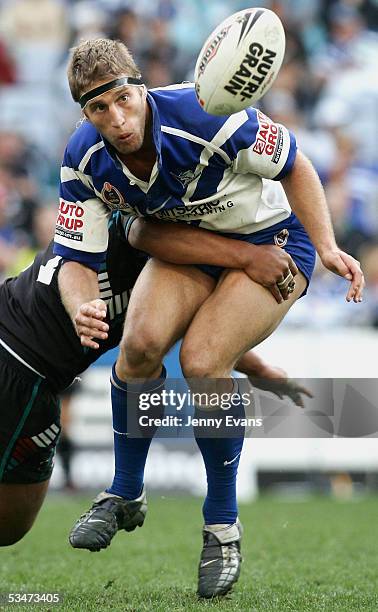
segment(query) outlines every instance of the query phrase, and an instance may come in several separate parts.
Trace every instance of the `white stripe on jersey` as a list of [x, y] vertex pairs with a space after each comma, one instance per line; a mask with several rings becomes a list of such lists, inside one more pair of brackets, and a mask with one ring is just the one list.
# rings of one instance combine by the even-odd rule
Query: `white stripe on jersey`
[[114, 311], [114, 307], [113, 300], [110, 300], [107, 305], [108, 307], [109, 317], [111, 320], [114, 319], [115, 314]]
[[101, 197], [101, 193], [94, 188], [92, 176], [84, 174], [84, 173], [77, 171], [77, 176], [86, 187], [94, 191], [96, 195], [100, 198]]
[[79, 178], [78, 177], [75, 170], [74, 169], [67, 166], [62, 166], [60, 172], [60, 179], [62, 183], [71, 181], [72, 180], [76, 180]]
[[41, 440], [45, 442], [46, 446], [50, 445], [51, 443], [51, 441], [47, 435], [43, 432], [38, 435], [38, 436]]
[[109, 280], [108, 273], [106, 272], [100, 272], [102, 273], [98, 273], [98, 279], [100, 283], [100, 281]]
[[104, 291], [104, 290], [112, 288], [109, 281], [102, 281], [98, 283], [100, 284], [99, 285], [100, 291]]
[[163, 132], [171, 134], [199, 144], [201, 144], [205, 147], [209, 147], [212, 149], [212, 153], [217, 153], [224, 159], [227, 164], [231, 164], [231, 161], [228, 155], [221, 149], [210, 142], [206, 140], [188, 132], [175, 128], [161, 125], [161, 129]]
[[61, 183], [65, 183], [74, 180], [78, 180], [82, 182], [87, 188], [94, 191], [99, 198], [102, 195], [94, 188], [92, 176], [84, 174], [84, 173], [66, 166], [61, 166], [60, 177]]
[[44, 431], [44, 434], [52, 441], [56, 438], [56, 434], [48, 428]]
[[46, 445], [37, 437], [39, 436], [32, 436], [32, 438], [31, 438], [35, 443], [38, 446], [44, 448]]
[[100, 141], [94, 145], [89, 148], [84, 156], [81, 161], [78, 167], [79, 171], [83, 173], [87, 164], [89, 161], [93, 153], [94, 153], [105, 146], [104, 142]]
[[116, 314], [121, 314], [123, 309], [122, 310], [122, 305], [121, 296], [119, 295], [115, 295], [114, 298], [115, 304], [115, 308]]
[[191, 205], [190, 199], [194, 193], [203, 171], [208, 164], [208, 162], [213, 153], [211, 146], [220, 147], [248, 120], [247, 112], [243, 111], [233, 115], [231, 115], [214, 137], [202, 151], [199, 162], [194, 173], [196, 175], [198, 174], [197, 179], [194, 180], [189, 184], [183, 200], [187, 204]]
[[103, 290], [100, 286], [100, 298], [103, 299], [109, 298], [113, 297], [113, 293], [111, 289], [107, 289]]
[[177, 90], [185, 88], [194, 88], [194, 83], [192, 82], [183, 82], [183, 83], [164, 86], [152, 88], [149, 88], [149, 91], [172, 90]]
[[35, 369], [22, 358], [2, 340], [0, 338], [0, 343], [3, 347], [5, 349], [15, 358], [25, 366], [32, 371], [45, 380], [45, 376], [43, 375]]

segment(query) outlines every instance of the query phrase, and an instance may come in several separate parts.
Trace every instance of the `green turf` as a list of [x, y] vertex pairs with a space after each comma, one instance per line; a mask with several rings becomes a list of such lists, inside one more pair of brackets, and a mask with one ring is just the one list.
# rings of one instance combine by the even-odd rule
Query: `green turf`
[[315, 498], [306, 502], [282, 501], [266, 497], [253, 504], [241, 506], [240, 514], [245, 528], [243, 547], [244, 560], [240, 580], [230, 598], [216, 602], [199, 602], [195, 595], [197, 563], [201, 546], [200, 527], [200, 501], [192, 498], [151, 498], [148, 518], [144, 527], [130, 534], [119, 533], [108, 550], [96, 553], [71, 549], [67, 542], [67, 533], [74, 520], [88, 506], [88, 500], [50, 495], [32, 531], [18, 545], [0, 550], [0, 591], [49, 592], [61, 591], [65, 596], [64, 604], [59, 606], [7, 606], [7, 610], [53, 610], [59, 611], [112, 610], [132, 612], [148, 611], [171, 612], [184, 610], [275, 611], [341, 611], [378, 610], [378, 520], [378, 498], [372, 498], [343, 502]]

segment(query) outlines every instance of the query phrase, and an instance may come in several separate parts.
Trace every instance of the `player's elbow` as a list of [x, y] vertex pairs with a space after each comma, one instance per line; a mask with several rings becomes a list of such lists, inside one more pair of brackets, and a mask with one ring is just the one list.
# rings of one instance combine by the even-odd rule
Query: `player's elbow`
[[294, 162], [291, 172], [282, 180], [285, 181], [285, 179], [291, 180], [289, 178], [296, 175], [296, 174], [302, 177], [311, 174], [313, 175], [317, 173], [311, 161], [301, 150], [297, 150], [296, 156]]
[[146, 219], [138, 217], [132, 223], [128, 236], [128, 240], [131, 246], [136, 249], [143, 250], [145, 245], [146, 234], [148, 230], [149, 223]]
[[296, 156], [293, 166], [290, 172], [283, 178], [281, 182], [290, 201], [290, 197], [295, 193], [299, 192], [310, 191], [313, 189], [317, 190], [320, 184], [319, 176], [312, 163], [300, 150], [298, 150]]

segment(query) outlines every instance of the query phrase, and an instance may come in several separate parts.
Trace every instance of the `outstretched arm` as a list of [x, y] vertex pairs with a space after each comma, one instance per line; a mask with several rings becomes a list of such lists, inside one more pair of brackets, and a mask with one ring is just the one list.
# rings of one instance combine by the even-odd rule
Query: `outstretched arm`
[[325, 194], [318, 176], [311, 163], [302, 153], [298, 150], [293, 168], [289, 174], [282, 180], [282, 184], [294, 212], [304, 226], [319, 255], [324, 266], [333, 272], [345, 278], [351, 282], [346, 298], [348, 301], [361, 302], [364, 284], [364, 277], [358, 261], [337, 247], [328, 207], [326, 201]]

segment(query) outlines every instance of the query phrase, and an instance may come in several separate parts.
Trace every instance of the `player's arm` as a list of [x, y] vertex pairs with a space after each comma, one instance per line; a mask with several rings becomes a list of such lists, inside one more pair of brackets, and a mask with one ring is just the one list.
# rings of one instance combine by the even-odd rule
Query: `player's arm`
[[[66, 262], [59, 271], [58, 282], [62, 301], [78, 335], [83, 346], [96, 349], [100, 345], [92, 338], [106, 339], [108, 326], [103, 320], [106, 315], [106, 304], [100, 300], [97, 273], [101, 264], [105, 260], [108, 241], [108, 220], [111, 213], [98, 197], [81, 164], [82, 160], [82, 152], [78, 157], [80, 129], [71, 138], [66, 148], [61, 168], [59, 210], [57, 216], [53, 252], [63, 258]], [[90, 167], [85, 170], [90, 173]]]
[[159, 259], [177, 264], [205, 264], [236, 269], [243, 269], [251, 279], [268, 288], [279, 303], [288, 298], [290, 294], [285, 290], [281, 294], [276, 283], [287, 275], [289, 269], [294, 276], [298, 271], [296, 265], [288, 254], [283, 250], [273, 245], [255, 245], [221, 236], [213, 232], [199, 228], [195, 228], [185, 223], [176, 223], [162, 222], [141, 218], [136, 218], [131, 225], [128, 236], [128, 240], [133, 247], [144, 251]]
[[252, 349], [243, 355], [236, 364], [234, 369], [247, 375], [253, 386], [259, 389], [270, 392], [276, 395], [282, 400], [285, 396], [289, 397], [297, 406], [304, 408], [304, 395], [310, 398], [314, 397], [308, 389], [289, 377], [286, 371], [279, 367], [270, 365], [266, 362], [257, 354]]
[[324, 265], [330, 270], [350, 280], [351, 285], [347, 294], [347, 300], [360, 301], [364, 284], [363, 276], [358, 263], [354, 258], [340, 250], [337, 246], [323, 189], [317, 174], [308, 159], [297, 149], [295, 137], [282, 124], [277, 124], [256, 109], [250, 108], [245, 111], [248, 116], [242, 130], [238, 130], [238, 138], [231, 137], [227, 142], [226, 151], [233, 161], [233, 169], [235, 173], [252, 173], [267, 179], [280, 181], [286, 193], [290, 205], [308, 233]]
[[98, 343], [93, 339], [100, 339], [105, 340], [107, 337], [108, 325], [104, 320], [106, 316], [107, 308], [105, 302], [99, 298], [98, 274], [92, 269], [77, 262], [71, 261], [66, 261], [59, 271], [58, 280], [59, 289], [62, 302], [71, 320], [83, 346], [95, 349], [99, 348]]
[[364, 277], [359, 263], [351, 256], [339, 249], [336, 242], [324, 191], [318, 176], [311, 163], [302, 152], [298, 151], [291, 171], [282, 179], [282, 183], [292, 209], [304, 226], [319, 255], [324, 266], [333, 272], [349, 280], [351, 284], [346, 297], [347, 301], [353, 299], [355, 303], [361, 301], [364, 284]]
[[91, 172], [90, 159], [83, 169], [82, 164], [91, 148], [82, 149], [80, 129], [71, 136], [65, 151], [61, 169], [59, 195], [59, 207], [57, 215], [53, 250], [54, 254], [61, 256], [64, 260], [75, 261], [96, 271], [105, 260], [108, 242], [108, 222], [112, 212], [99, 197], [93, 186], [90, 176]]

